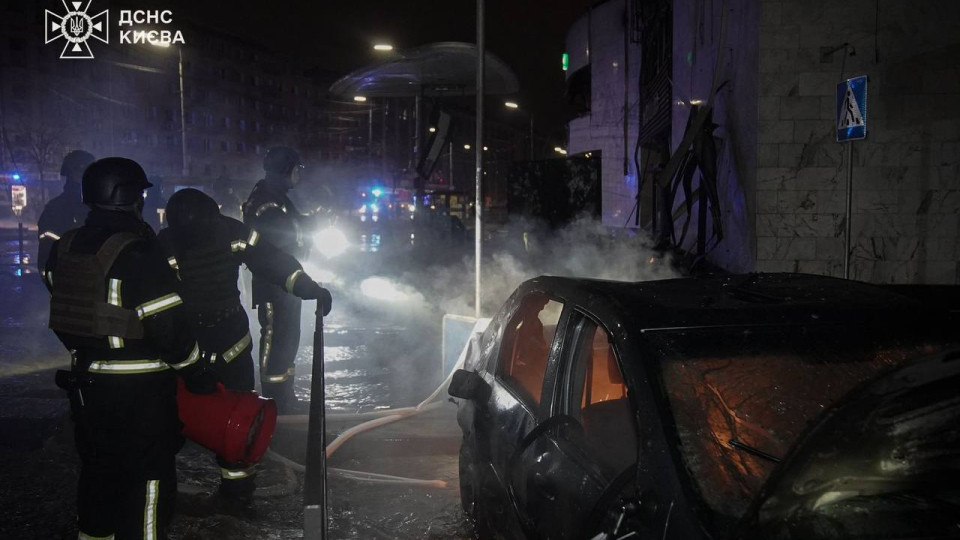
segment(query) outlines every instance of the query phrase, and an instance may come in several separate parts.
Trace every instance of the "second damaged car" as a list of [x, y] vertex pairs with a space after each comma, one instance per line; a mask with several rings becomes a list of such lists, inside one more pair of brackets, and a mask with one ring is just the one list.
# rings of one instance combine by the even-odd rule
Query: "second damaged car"
[[823, 277], [787, 274], [772, 274], [624, 283], [545, 277], [525, 282], [501, 308], [479, 340], [479, 346], [453, 378], [449, 393], [459, 399], [458, 420], [464, 434], [459, 458], [463, 509], [475, 519], [480, 538], [834, 539], [960, 537], [960, 358], [948, 352], [958, 347], [956, 325], [949, 312], [882, 287]]

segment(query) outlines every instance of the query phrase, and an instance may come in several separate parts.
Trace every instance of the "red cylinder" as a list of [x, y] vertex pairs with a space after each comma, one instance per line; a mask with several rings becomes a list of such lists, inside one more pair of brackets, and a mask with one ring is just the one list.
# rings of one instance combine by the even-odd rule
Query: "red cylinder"
[[178, 378], [178, 400], [179, 416], [183, 425], [182, 432], [185, 437], [213, 451], [226, 462], [247, 465], [257, 464], [267, 450], [275, 430], [277, 419], [277, 408], [274, 400], [260, 397], [255, 391], [229, 391], [219, 385], [219, 391], [209, 394], [195, 394], [188, 391], [182, 380]]

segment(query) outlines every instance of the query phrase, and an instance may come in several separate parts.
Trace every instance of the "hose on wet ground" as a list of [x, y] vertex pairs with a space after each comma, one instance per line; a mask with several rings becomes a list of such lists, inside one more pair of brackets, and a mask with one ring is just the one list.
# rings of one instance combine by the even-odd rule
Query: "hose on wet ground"
[[[448, 487], [447, 482], [442, 480], [426, 480], [376, 473], [338, 468], [327, 468], [328, 474], [347, 479], [369, 483], [390, 484], [415, 485], [425, 487], [444, 488]], [[264, 458], [275, 460], [285, 465], [290, 469], [297, 472], [305, 473], [305, 466], [277, 453], [272, 450], [268, 450]]]
[[[327, 445], [326, 454], [328, 459], [347, 441], [358, 434], [441, 407], [443, 402], [433, 402], [449, 385], [455, 372], [463, 366], [476, 334], [473, 334], [461, 352], [455, 364], [448, 375], [430, 395], [415, 406], [395, 409], [387, 409], [365, 413], [335, 413], [326, 415], [327, 420], [345, 420], [370, 419], [343, 432]], [[414, 485], [444, 488], [449, 484], [445, 481], [437, 479], [431, 480], [410, 478], [342, 469], [329, 468], [328, 473], [345, 478], [363, 482]], [[279, 418], [279, 422], [291, 424], [304, 423], [309, 422], [309, 415], [292, 415]], [[300, 471], [304, 471], [306, 467], [268, 450], [269, 455]]]

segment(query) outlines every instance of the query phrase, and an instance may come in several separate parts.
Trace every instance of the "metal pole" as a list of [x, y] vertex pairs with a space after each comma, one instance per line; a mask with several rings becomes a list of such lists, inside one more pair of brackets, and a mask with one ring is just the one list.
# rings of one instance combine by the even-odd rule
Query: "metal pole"
[[19, 249], [19, 256], [18, 263], [22, 274], [22, 270], [24, 263], [24, 232], [22, 218], [22, 213], [18, 217], [18, 227]]
[[[451, 138], [448, 142], [449, 153], [448, 157], [449, 161], [449, 188], [454, 191], [454, 144]], [[466, 220], [466, 214], [462, 217]]]
[[187, 153], [186, 127], [185, 110], [184, 77], [183, 55], [182, 52], [183, 48], [181, 45], [178, 49], [178, 64], [179, 82], [180, 104], [181, 128], [182, 156], [182, 176], [184, 179], [188, 176]]
[[481, 316], [481, 268], [482, 246], [482, 224], [483, 204], [482, 191], [483, 169], [483, 116], [485, 43], [484, 42], [484, 0], [477, 0], [477, 19], [476, 23], [477, 41], [476, 107], [475, 176], [475, 308], [475, 314], [478, 320]]
[[368, 112], [368, 158], [372, 158], [373, 129], [373, 106], [371, 102]]
[[530, 155], [529, 160], [533, 162], [534, 156], [534, 117], [531, 111], [529, 120], [530, 136]]
[[850, 279], [850, 262], [852, 246], [852, 194], [853, 172], [853, 146], [852, 142], [847, 142], [847, 174], [846, 197], [845, 243], [844, 256], [844, 279]]
[[316, 323], [313, 341], [313, 356], [310, 409], [308, 432], [304, 495], [304, 540], [325, 540], [327, 536], [326, 487], [326, 444], [325, 421], [325, 373], [323, 343], [323, 318], [321, 301], [317, 300]]
[[414, 141], [413, 158], [411, 168], [415, 167], [419, 164], [421, 141], [421, 132], [422, 128], [421, 124], [422, 104], [421, 96], [419, 93], [415, 98], [415, 107], [414, 114], [415, 118], [414, 127], [415, 132], [414, 137]]

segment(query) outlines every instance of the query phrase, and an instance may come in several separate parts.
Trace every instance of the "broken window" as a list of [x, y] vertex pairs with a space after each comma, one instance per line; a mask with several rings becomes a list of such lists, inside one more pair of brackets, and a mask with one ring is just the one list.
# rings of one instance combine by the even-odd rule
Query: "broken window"
[[519, 394], [522, 399], [535, 409], [540, 404], [541, 392], [547, 367], [550, 348], [555, 336], [557, 326], [563, 305], [541, 293], [532, 293], [524, 298], [506, 328], [497, 369], [497, 375], [504, 383]]
[[653, 337], [655, 346], [662, 352], [660, 366], [662, 379], [676, 426], [677, 441], [689, 477], [721, 527], [730, 526], [743, 515], [775, 466], [790, 450], [810, 423], [857, 385], [913, 357], [932, 353], [941, 348], [916, 338], [865, 329], [852, 329], [782, 327], [778, 328], [705, 329], [664, 333]]

